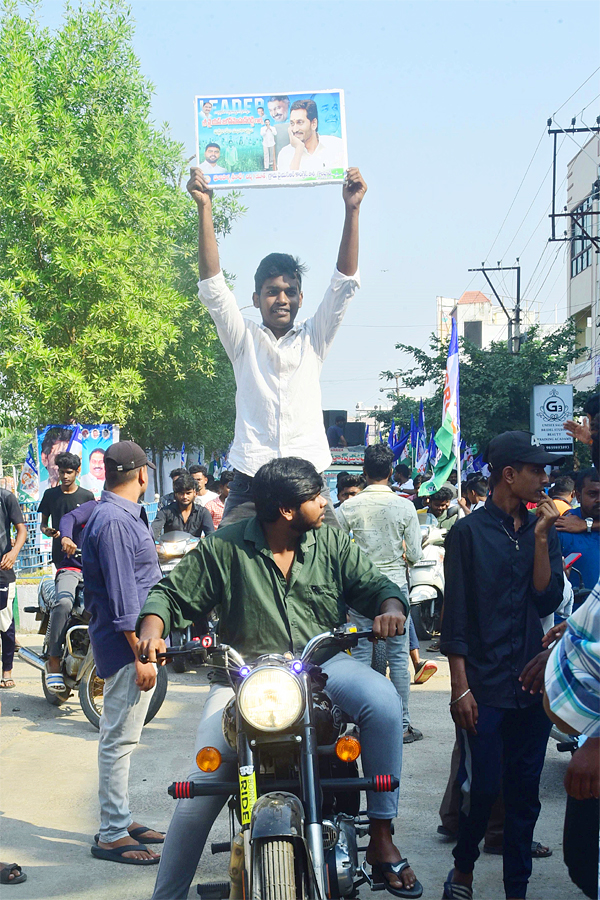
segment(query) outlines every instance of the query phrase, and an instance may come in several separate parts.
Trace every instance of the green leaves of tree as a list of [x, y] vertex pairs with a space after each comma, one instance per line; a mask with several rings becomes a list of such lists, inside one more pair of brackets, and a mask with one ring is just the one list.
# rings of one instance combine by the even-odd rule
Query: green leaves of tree
[[[64, 25], [54, 34], [41, 27], [33, 12], [22, 16], [14, 4], [4, 4], [0, 28], [0, 364], [0, 420], [28, 427], [52, 421], [115, 421], [137, 440], [157, 446], [204, 444], [209, 449], [226, 445], [232, 434], [234, 386], [230, 366], [221, 351], [210, 319], [197, 299], [196, 241], [197, 217], [194, 204], [181, 188], [186, 163], [182, 147], [150, 121], [151, 86], [142, 74], [132, 46], [133, 21], [122, 3], [99, 2], [79, 9], [66, 8]], [[226, 234], [242, 209], [235, 194], [215, 202], [215, 219], [219, 234]], [[199, 398], [222, 418], [217, 425], [206, 412], [196, 415]]]

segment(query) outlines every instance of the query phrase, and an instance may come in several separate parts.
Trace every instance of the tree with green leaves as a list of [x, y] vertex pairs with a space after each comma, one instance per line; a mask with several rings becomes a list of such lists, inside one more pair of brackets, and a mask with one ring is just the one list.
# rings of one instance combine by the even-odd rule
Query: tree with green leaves
[[[4, 2], [0, 28], [0, 350], [0, 424], [29, 428], [50, 422], [117, 421], [125, 434], [149, 445], [203, 444], [210, 449], [226, 445], [233, 432], [233, 378], [210, 318], [197, 299], [196, 239], [192, 225], [196, 207], [180, 187], [186, 165], [182, 147], [151, 122], [152, 87], [142, 73], [132, 46], [133, 24], [128, 8], [121, 3], [100, 1], [78, 9], [66, 6], [64, 24], [54, 33], [40, 26], [33, 6], [23, 15], [15, 2]], [[235, 193], [214, 203], [218, 234], [225, 235], [242, 211]]]
[[[468, 444], [475, 444], [482, 450], [493, 436], [507, 430], [530, 430], [529, 409], [531, 390], [534, 385], [566, 382], [568, 364], [576, 360], [582, 350], [576, 346], [576, 324], [570, 321], [548, 334], [542, 334], [539, 328], [531, 328], [518, 354], [510, 353], [505, 342], [493, 342], [488, 349], [480, 349], [470, 342], [460, 339], [460, 397], [461, 435]], [[395, 347], [412, 356], [417, 364], [401, 375], [401, 386], [406, 389], [427, 392], [433, 387], [435, 392], [423, 402], [427, 426], [436, 430], [442, 425], [442, 395], [449, 343], [431, 335], [429, 353], [417, 347], [400, 343]], [[418, 413], [418, 401], [405, 396], [398, 398], [395, 391], [390, 391], [388, 398], [396, 400], [392, 410], [377, 416], [387, 424], [392, 419], [406, 426], [411, 412]], [[383, 372], [380, 376], [388, 381], [395, 377], [395, 373]]]

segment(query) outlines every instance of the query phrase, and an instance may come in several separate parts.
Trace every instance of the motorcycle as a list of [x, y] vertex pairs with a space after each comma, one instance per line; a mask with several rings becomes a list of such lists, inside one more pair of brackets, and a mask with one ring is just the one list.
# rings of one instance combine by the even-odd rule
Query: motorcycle
[[[248, 663], [230, 646], [216, 642], [209, 634], [157, 656], [168, 659], [181, 654], [199, 666], [215, 655], [221, 659], [235, 693], [223, 712], [223, 732], [228, 745], [237, 750], [238, 780], [203, 784], [195, 781], [173, 782], [167, 792], [175, 799], [214, 795], [229, 796], [230, 841], [212, 845], [212, 853], [230, 853], [229, 881], [198, 884], [197, 892], [203, 900], [245, 897], [252, 900], [287, 900], [356, 897], [358, 887], [366, 883], [373, 891], [384, 888], [373, 882], [365, 861], [360, 865], [358, 839], [368, 835], [369, 820], [360, 809], [360, 791], [394, 791], [400, 782], [393, 774], [360, 779], [357, 764], [361, 744], [355, 731], [349, 731], [324, 690], [326, 678], [318, 666], [334, 652], [350, 650], [362, 636], [373, 638], [372, 632], [359, 633], [355, 625], [348, 625], [312, 638], [299, 656], [269, 654]], [[213, 772], [221, 766], [221, 755], [214, 747], [204, 747], [195, 758], [200, 771]]]
[[[159, 563], [163, 577], [169, 575], [184, 556], [197, 546], [200, 539], [184, 531], [173, 531], [162, 534], [157, 545], [157, 550]], [[215, 628], [212, 621], [207, 619], [188, 627], [184, 630], [173, 630], [170, 634], [171, 645], [175, 648], [180, 648], [195, 637]], [[183, 674], [186, 670], [186, 661], [184, 657], [176, 656], [171, 661], [174, 673]]]
[[417, 635], [420, 640], [429, 640], [440, 631], [444, 591], [444, 553], [443, 542], [446, 532], [432, 525], [421, 525], [423, 557], [408, 568], [410, 610]]
[[[46, 670], [45, 665], [49, 655], [48, 650], [47, 632], [51, 611], [55, 598], [55, 580], [47, 575], [38, 583], [38, 607], [25, 607], [25, 612], [35, 613], [40, 625], [38, 633], [45, 635], [41, 655], [26, 647], [19, 648], [18, 653], [20, 659], [41, 671], [43, 693], [51, 705], [62, 706], [76, 689], [82, 709], [89, 722], [98, 730], [102, 711], [104, 679], [98, 677], [88, 634], [90, 615], [84, 608], [84, 586], [81, 582], [76, 589], [75, 601], [67, 623], [66, 636], [61, 658], [61, 672], [66, 689], [59, 693], [50, 691], [46, 684]], [[162, 705], [167, 691], [168, 675], [162, 666], [158, 671], [157, 682], [147, 713], [145, 724], [152, 720]]]

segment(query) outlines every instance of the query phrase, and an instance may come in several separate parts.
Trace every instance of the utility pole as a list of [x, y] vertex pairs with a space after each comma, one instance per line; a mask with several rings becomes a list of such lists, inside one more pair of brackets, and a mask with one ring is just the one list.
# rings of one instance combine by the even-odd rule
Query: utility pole
[[[497, 300], [507, 317], [508, 323], [508, 337], [507, 344], [509, 351], [514, 354], [520, 352], [521, 336], [521, 298], [520, 294], [521, 286], [521, 265], [502, 267], [499, 263], [497, 267], [486, 267], [483, 262], [481, 267], [467, 270], [470, 272], [481, 272], [484, 276]], [[513, 316], [509, 313], [494, 286], [487, 273], [496, 271], [516, 271], [516, 302]], [[514, 327], [514, 338], [513, 335], [513, 325]], [[516, 262], [519, 263], [518, 257]]]
[[[555, 219], [560, 218], [569, 218], [573, 226], [578, 228], [582, 236], [594, 246], [597, 252], [600, 252], [600, 238], [591, 235], [584, 226], [586, 216], [597, 216], [600, 211], [591, 209], [579, 213], [568, 212], [566, 205], [561, 213], [556, 213], [556, 183], [557, 161], [557, 134], [571, 135], [580, 133], [595, 134], [600, 134], [600, 115], [596, 120], [596, 126], [575, 127], [576, 117], [572, 119], [571, 128], [552, 128], [553, 119], [549, 118], [547, 122], [549, 134], [553, 136], [553, 173], [552, 196], [552, 210], [550, 214], [552, 231], [549, 242], [571, 242], [572, 236], [565, 231], [563, 237], [556, 237], [556, 226]], [[598, 190], [599, 178], [592, 186], [592, 193]]]

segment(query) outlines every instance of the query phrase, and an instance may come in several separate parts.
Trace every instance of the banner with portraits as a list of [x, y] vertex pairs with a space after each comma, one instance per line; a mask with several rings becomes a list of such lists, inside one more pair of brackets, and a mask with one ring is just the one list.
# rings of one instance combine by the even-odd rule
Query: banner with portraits
[[262, 95], [204, 95], [195, 97], [197, 148], [197, 163], [213, 189], [248, 187], [298, 186], [337, 183], [343, 181], [348, 162], [347, 153], [344, 95], [342, 90], [266, 93]]
[[56, 458], [62, 452], [72, 452], [81, 458], [81, 470], [78, 480], [80, 486], [93, 492], [98, 499], [104, 483], [104, 455], [109, 446], [119, 441], [119, 426], [110, 424], [84, 425], [70, 424], [68, 425], [51, 425], [36, 429], [39, 479], [39, 500], [47, 488], [57, 486], [59, 482]]

